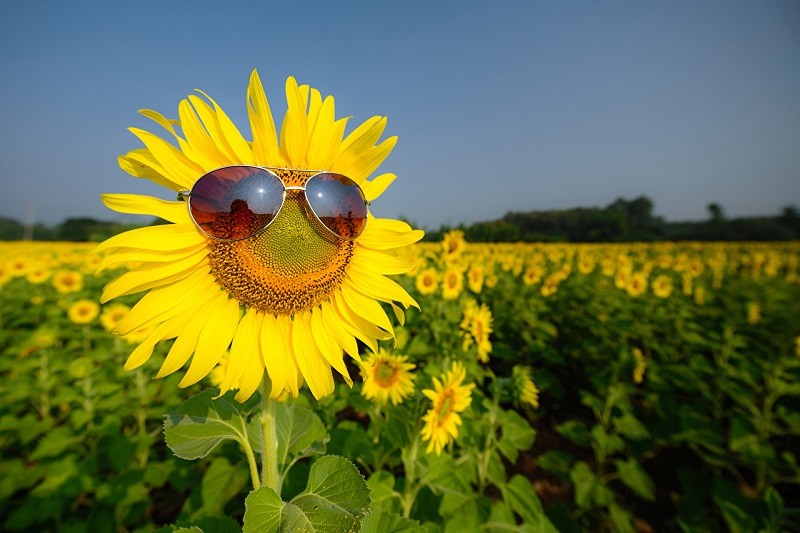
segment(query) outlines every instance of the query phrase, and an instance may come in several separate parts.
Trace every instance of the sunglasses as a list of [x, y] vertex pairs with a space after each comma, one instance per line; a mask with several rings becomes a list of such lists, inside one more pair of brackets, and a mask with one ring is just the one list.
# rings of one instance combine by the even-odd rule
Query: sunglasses
[[209, 172], [197, 180], [190, 191], [178, 192], [178, 200], [187, 200], [189, 212], [196, 226], [204, 233], [213, 239], [223, 241], [239, 241], [250, 237], [266, 229], [274, 221], [284, 204], [288, 191], [303, 191], [306, 202], [314, 216], [326, 230], [342, 240], [354, 240], [362, 233], [366, 225], [369, 203], [359, 185], [345, 175], [324, 171], [301, 171], [315, 173], [307, 179], [304, 186], [287, 186], [273, 170], [292, 170], [273, 167], [260, 167], [244, 165], [233, 165]]

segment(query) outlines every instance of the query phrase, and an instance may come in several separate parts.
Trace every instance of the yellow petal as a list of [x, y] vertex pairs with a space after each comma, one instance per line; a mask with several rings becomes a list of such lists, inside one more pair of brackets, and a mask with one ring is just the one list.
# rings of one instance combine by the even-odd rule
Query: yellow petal
[[188, 145], [187, 155], [205, 170], [212, 170], [230, 164], [231, 160], [230, 156], [222, 152], [215, 140], [209, 134], [192, 106], [186, 98], [179, 103], [179, 114], [182, 130], [186, 138]]
[[353, 288], [357, 290], [366, 296], [389, 303], [396, 302], [400, 302], [407, 308], [412, 305], [419, 309], [418, 303], [406, 292], [404, 288], [392, 280], [358, 264], [351, 264], [348, 273], [348, 279]]
[[333, 308], [333, 304], [325, 302], [320, 306], [319, 311], [322, 323], [328, 325], [328, 331], [332, 337], [343, 350], [352, 358], [360, 363], [361, 361], [358, 350], [358, 346], [355, 337], [349, 331], [340, 321], [339, 316]]
[[343, 359], [343, 351], [341, 347], [330, 334], [327, 326], [322, 320], [322, 313], [317, 309], [311, 313], [310, 320], [310, 330], [313, 335], [316, 344], [320, 352], [327, 362], [337, 370], [342, 375], [349, 386], [352, 386], [352, 380]]
[[161, 378], [176, 371], [185, 365], [196, 348], [198, 339], [207, 319], [203, 314], [199, 313], [186, 317], [177, 317], [176, 320], [183, 320], [184, 322], [180, 332], [169, 351], [155, 378]]
[[285, 163], [280, 155], [275, 124], [261, 81], [256, 70], [253, 70], [247, 92], [248, 112], [253, 139], [252, 149], [254, 160], [262, 164], [283, 165]]
[[148, 132], [135, 128], [129, 128], [129, 130], [140, 139], [158, 162], [172, 181], [178, 184], [185, 189], [190, 189], [193, 184], [199, 176], [203, 174], [203, 169], [195, 163], [189, 159], [181, 152], [172, 145], [160, 138]]
[[360, 185], [368, 202], [372, 202], [380, 196], [396, 178], [396, 174], [386, 173], [380, 175], [369, 181], [363, 181]]
[[161, 324], [143, 341], [137, 346], [127, 359], [124, 365], [124, 370], [129, 371], [139, 367], [145, 363], [151, 356], [155, 346], [159, 341], [176, 336], [177, 331], [173, 324]]
[[192, 223], [187, 207], [186, 202], [176, 201], [168, 201], [149, 196], [132, 194], [102, 194], [101, 198], [104, 204], [111, 209], [120, 213], [155, 216], [173, 223], [182, 223], [187, 224]]
[[195, 253], [206, 247], [206, 243], [200, 243], [189, 247], [166, 251], [144, 251], [138, 250], [130, 252], [109, 253], [103, 257], [96, 270], [97, 274], [109, 268], [132, 263], [162, 263], [175, 261]]
[[207, 243], [208, 238], [202, 235], [193, 224], [165, 224], [167, 225], [150, 226], [131, 230], [112, 237], [101, 243], [94, 249], [94, 253], [117, 248], [137, 248], [152, 251], [172, 251], [176, 249], [186, 248], [200, 244]]
[[122, 335], [126, 334], [138, 329], [151, 326], [185, 313], [192, 313], [201, 308], [203, 302], [218, 293], [218, 287], [206, 272], [196, 271], [184, 279], [179, 280], [169, 285], [151, 290], [145, 295], [115, 327], [115, 332]]
[[234, 299], [229, 299], [226, 293], [220, 291], [218, 298], [205, 308], [204, 313], [208, 318], [199, 336], [196, 349], [189, 368], [179, 385], [181, 387], [187, 387], [194, 384], [207, 375], [221, 360], [229, 346], [233, 338], [240, 319], [240, 313], [238, 301]]
[[166, 177], [165, 172], [160, 165], [151, 155], [147, 149], [140, 149], [129, 152], [125, 155], [118, 156], [118, 164], [124, 171], [136, 177], [147, 179], [157, 184], [175, 191], [185, 189], [185, 187]]
[[123, 295], [132, 294], [156, 287], [163, 286], [186, 277], [193, 272], [201, 269], [208, 271], [208, 259], [204, 249], [180, 260], [164, 264], [145, 264], [122, 275], [113, 280], [106, 285], [101, 296], [101, 304]]
[[394, 336], [393, 331], [393, 327], [381, 305], [373, 299], [366, 296], [352, 287], [347, 278], [341, 287], [341, 293], [346, 306], [360, 317], [390, 333], [390, 336]]
[[249, 308], [240, 321], [232, 342], [225, 375], [220, 388], [222, 394], [239, 385], [240, 381], [246, 370], [251, 364], [251, 360], [255, 360], [260, 366], [261, 360], [259, 353], [261, 317], [254, 308]]
[[319, 399], [332, 393], [334, 389], [334, 383], [330, 367], [319, 352], [310, 329], [308, 313], [300, 313], [295, 315], [292, 325], [292, 342], [295, 359], [306, 382], [315, 398]]
[[306, 112], [308, 101], [308, 86], [298, 87], [297, 82], [293, 77], [288, 77], [286, 83], [286, 95], [288, 108], [283, 122], [281, 134], [281, 150], [289, 165], [301, 167], [306, 166], [306, 157], [308, 153], [308, 126]]
[[214, 109], [214, 118], [216, 126], [220, 134], [221, 139], [224, 139], [226, 146], [229, 146], [233, 153], [233, 161], [243, 164], [253, 164], [253, 160], [252, 151], [249, 144], [244, 138], [228, 116], [216, 102], [215, 100], [202, 91], [198, 90], [206, 99], [210, 101]]

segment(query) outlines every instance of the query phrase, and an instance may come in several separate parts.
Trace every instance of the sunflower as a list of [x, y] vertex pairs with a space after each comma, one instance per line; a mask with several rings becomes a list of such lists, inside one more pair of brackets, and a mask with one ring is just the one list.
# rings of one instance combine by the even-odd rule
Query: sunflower
[[51, 272], [48, 267], [42, 266], [32, 266], [26, 273], [26, 278], [29, 283], [37, 285], [41, 284], [48, 280], [51, 276]]
[[522, 365], [515, 365], [512, 369], [512, 379], [514, 387], [514, 391], [518, 402], [529, 405], [534, 408], [539, 408], [539, 391], [532, 379], [532, 371], [529, 367]]
[[61, 294], [76, 292], [80, 291], [83, 287], [83, 276], [78, 272], [70, 270], [63, 270], [56, 273], [51, 280], [53, 287]]
[[463, 273], [457, 268], [451, 267], [445, 271], [442, 282], [442, 295], [445, 300], [456, 300], [463, 290]]
[[484, 270], [482, 266], [476, 264], [471, 266], [467, 273], [468, 285], [470, 290], [474, 293], [479, 294], [482, 290], [484, 283], [485, 279]]
[[[124, 368], [135, 369], [149, 360], [157, 343], [175, 338], [157, 376], [161, 377], [179, 370], [192, 359], [179, 386], [190, 386], [205, 377], [231, 349], [220, 391], [239, 385], [238, 400], [244, 401], [256, 390], [266, 370], [272, 385], [270, 396], [275, 399], [285, 390], [295, 397], [304, 382], [317, 399], [333, 392], [332, 366], [352, 385], [343, 357], [345, 352], [359, 364], [358, 339], [377, 352], [377, 341], [393, 338], [393, 326], [382, 304], [390, 306], [401, 323], [404, 318], [402, 307], [418, 306], [402, 287], [385, 276], [405, 273], [414, 267], [413, 261], [399, 257], [395, 250], [417, 242], [424, 234], [404, 222], [368, 216], [364, 230], [355, 240], [334, 239], [309, 217], [305, 196], [292, 190], [269, 228], [243, 240], [232, 242], [209, 239], [193, 222], [185, 203], [131, 194], [103, 194], [103, 202], [114, 211], [160, 217], [171, 224], [140, 228], [110, 238], [95, 249], [105, 255], [98, 270], [138, 261], [138, 266], [107, 284], [101, 297], [102, 301], [149, 290], [115, 329], [123, 335], [150, 325], [152, 332], [130, 355]], [[377, 143], [386, 126], [386, 117], [371, 117], [345, 136], [347, 119], [335, 119], [334, 99], [289, 77], [286, 83], [287, 110], [281, 127], [277, 127], [257, 72], [253, 71], [247, 93], [247, 108], [253, 140], [246, 140], [218, 104], [202, 92], [180, 102], [176, 121], [151, 110], [141, 112], [163, 128], [176, 145], [142, 129], [130, 129], [145, 146], [118, 158], [122, 168], [136, 177], [146, 178], [175, 192], [191, 189], [196, 180], [211, 170], [238, 164], [272, 167], [287, 186], [302, 186], [315, 169], [344, 174], [360, 186], [368, 202], [375, 200], [396, 177], [389, 173], [367, 180], [396, 144], [396, 136]]]
[[124, 304], [119, 303], [115, 303], [110, 305], [105, 306], [100, 317], [101, 324], [106, 331], [113, 331], [118, 323], [127, 316], [130, 310], [130, 307]]
[[639, 384], [643, 382], [646, 369], [647, 365], [642, 351], [638, 348], [633, 348], [632, 353], [634, 360], [635, 364], [632, 376], [634, 383]]
[[460, 325], [463, 342], [462, 346], [465, 351], [474, 343], [477, 349], [477, 355], [480, 362], [485, 363], [489, 361], [488, 354], [492, 351], [492, 346], [489, 337], [492, 332], [492, 325], [493, 317], [490, 308], [485, 304], [478, 305], [475, 301], [469, 300], [465, 306], [462, 321]]
[[94, 320], [99, 313], [99, 305], [94, 301], [86, 299], [81, 299], [72, 304], [68, 309], [67, 313], [69, 320], [76, 324], [87, 324]]
[[669, 276], [663, 274], [658, 276], [652, 281], [651, 285], [653, 292], [653, 294], [660, 298], [667, 298], [671, 295], [673, 288], [672, 282]]
[[427, 268], [421, 271], [420, 271], [415, 280], [415, 285], [418, 292], [422, 295], [429, 295], [435, 293], [438, 288], [438, 277], [436, 269], [432, 268]]
[[447, 263], [458, 262], [466, 248], [466, 242], [463, 231], [459, 230], [451, 230], [444, 235], [442, 242], [442, 246], [443, 260]]
[[459, 413], [464, 411], [471, 403], [471, 395], [474, 384], [461, 385], [466, 376], [466, 370], [460, 362], [454, 362], [450, 370], [441, 379], [433, 378], [434, 388], [422, 390], [423, 394], [434, 403], [423, 418], [424, 426], [421, 433], [423, 441], [429, 441], [427, 448], [428, 453], [435, 452], [438, 456], [445, 446], [456, 439], [458, 435], [458, 426], [462, 423]]
[[390, 354], [380, 348], [377, 354], [371, 354], [366, 361], [363, 369], [364, 379], [361, 393], [366, 398], [375, 402], [380, 405], [385, 405], [389, 400], [394, 405], [400, 404], [414, 392], [414, 377], [413, 371], [415, 365], [407, 362], [408, 356], [394, 355]]
[[638, 297], [647, 290], [647, 277], [645, 273], [640, 271], [633, 274], [629, 277], [626, 288], [628, 294], [633, 297]]

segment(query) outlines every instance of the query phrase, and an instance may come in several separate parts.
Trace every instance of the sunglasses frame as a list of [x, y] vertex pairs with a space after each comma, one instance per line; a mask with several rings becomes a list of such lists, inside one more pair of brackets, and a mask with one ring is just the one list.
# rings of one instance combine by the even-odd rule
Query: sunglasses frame
[[191, 190], [182, 190], [177, 192], [177, 201], [186, 201], [187, 207], [190, 217], [197, 228], [204, 234], [214, 240], [222, 242], [238, 242], [252, 237], [266, 230], [277, 218], [284, 206], [288, 191], [303, 191], [303, 196], [307, 206], [319, 224], [332, 235], [339, 239], [347, 241], [354, 241], [363, 233], [363, 229], [359, 234], [352, 238], [340, 235], [327, 226], [321, 219], [314, 209], [308, 199], [306, 186], [287, 186], [283, 180], [274, 170], [292, 171], [313, 174], [305, 180], [306, 184], [315, 177], [325, 174], [330, 174], [343, 177], [351, 181], [359, 193], [364, 202], [366, 210], [366, 217], [368, 217], [370, 204], [362, 188], [353, 180], [347, 176], [328, 170], [312, 170], [283, 167], [273, 167], [239, 164], [241, 165], [229, 165], [208, 171], [195, 181], [195, 185], [204, 177], [218, 171], [230, 168], [248, 168], [264, 170], [279, 180], [283, 188], [281, 203], [272, 219], [264, 226], [251, 234], [238, 239], [225, 239], [210, 234], [196, 221], [191, 209], [191, 195], [194, 188], [194, 184]]

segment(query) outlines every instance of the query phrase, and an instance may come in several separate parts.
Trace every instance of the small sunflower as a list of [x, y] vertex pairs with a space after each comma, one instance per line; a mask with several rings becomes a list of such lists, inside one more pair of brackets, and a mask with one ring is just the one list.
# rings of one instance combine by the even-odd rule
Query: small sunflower
[[667, 298], [671, 295], [673, 288], [672, 282], [669, 276], [663, 274], [658, 276], [652, 281], [651, 285], [654, 295], [660, 298]]
[[460, 326], [463, 339], [463, 349], [467, 350], [474, 344], [477, 350], [477, 355], [480, 362], [486, 363], [490, 360], [488, 356], [492, 349], [492, 345], [489, 339], [492, 329], [493, 316], [489, 307], [485, 304], [478, 305], [475, 301], [470, 300], [465, 307], [462, 320]]
[[414, 392], [414, 364], [408, 362], [408, 356], [394, 355], [390, 354], [380, 348], [377, 354], [371, 354], [366, 361], [363, 369], [364, 379], [362, 390], [362, 395], [366, 398], [375, 402], [380, 405], [385, 405], [389, 400], [394, 405], [398, 405]]
[[629, 277], [626, 288], [628, 294], [633, 297], [638, 297], [646, 291], [647, 287], [647, 275], [643, 272], [636, 272]]
[[63, 270], [56, 273], [51, 280], [52, 285], [59, 293], [64, 294], [76, 292], [80, 291], [83, 287], [83, 276], [78, 272], [70, 270]]
[[463, 290], [463, 275], [459, 268], [450, 267], [446, 270], [443, 276], [442, 283], [442, 297], [447, 300], [456, 300]]
[[522, 365], [517, 365], [512, 368], [512, 377], [516, 399], [519, 403], [529, 405], [534, 408], [539, 408], [539, 391], [532, 378], [532, 371], [529, 367]]
[[436, 269], [432, 268], [427, 268], [420, 271], [416, 277], [415, 284], [417, 291], [422, 295], [428, 295], [433, 294], [437, 291], [439, 282], [438, 281], [438, 275]]
[[635, 364], [632, 377], [635, 384], [640, 384], [643, 382], [645, 373], [647, 366], [645, 358], [643, 352], [638, 348], [633, 348], [632, 353], [634, 360]]
[[451, 230], [445, 234], [442, 243], [443, 260], [447, 263], [458, 261], [461, 257], [466, 248], [466, 242], [463, 231], [459, 230]]
[[118, 303], [114, 303], [104, 307], [103, 311], [100, 317], [101, 324], [105, 330], [110, 332], [113, 331], [117, 324], [128, 315], [130, 311], [130, 307], [124, 304]]
[[472, 265], [467, 273], [468, 285], [469, 289], [474, 293], [477, 294], [481, 293], [484, 284], [485, 278], [484, 270], [482, 266], [478, 265]]
[[95, 301], [86, 299], [81, 299], [72, 304], [68, 309], [67, 313], [69, 320], [76, 324], [87, 324], [93, 321], [99, 314], [99, 306]]
[[466, 370], [461, 363], [455, 362], [447, 373], [441, 379], [433, 378], [434, 388], [422, 390], [423, 394], [433, 402], [432, 406], [423, 418], [424, 426], [421, 433], [423, 441], [428, 441], [427, 452], [439, 455], [445, 446], [456, 439], [458, 435], [458, 427], [462, 422], [459, 413], [468, 408], [471, 403], [471, 395], [474, 383], [463, 385], [462, 383], [466, 376]]
[[[144, 327], [154, 327], [150, 335], [134, 350], [124, 366], [129, 371], [148, 361], [157, 342], [175, 339], [157, 376], [162, 377], [181, 369], [191, 359], [180, 386], [197, 383], [217, 365], [229, 348], [230, 354], [221, 388], [222, 394], [238, 384], [237, 400], [243, 401], [253, 394], [267, 371], [272, 384], [270, 396], [275, 399], [285, 390], [295, 397], [304, 382], [317, 399], [333, 392], [332, 366], [352, 385], [342, 354], [346, 353], [359, 363], [358, 339], [377, 352], [377, 341], [393, 338], [393, 326], [381, 303], [389, 305], [402, 323], [403, 307], [418, 306], [402, 287], [387, 277], [412, 270], [414, 263], [394, 252], [419, 240], [424, 233], [401, 221], [368, 217], [364, 230], [354, 241], [330, 237], [309, 217], [305, 198], [299, 194], [290, 194], [269, 227], [243, 240], [231, 242], [210, 239], [192, 222], [186, 203], [130, 194], [103, 195], [106, 206], [122, 213], [156, 216], [171, 223], [124, 232], [100, 244], [96, 250], [105, 254], [98, 270], [135, 262], [139, 264], [107, 285], [100, 299], [104, 302], [125, 295], [148, 291], [116, 328], [122, 336]], [[386, 117], [372, 117], [345, 136], [347, 119], [335, 119], [334, 99], [289, 77], [286, 83], [287, 110], [282, 125], [277, 128], [260, 80], [254, 70], [247, 93], [247, 107], [253, 139], [247, 141], [216, 102], [201, 92], [180, 102], [176, 121], [148, 109], [141, 113], [163, 128], [173, 144], [150, 132], [131, 128], [145, 146], [118, 158], [121, 167], [134, 176], [146, 178], [175, 192], [188, 190], [207, 172], [234, 164], [271, 167], [287, 186], [301, 187], [316, 169], [343, 174], [360, 186], [368, 202], [375, 200], [396, 177], [390, 173], [367, 179], [394, 148], [396, 136], [377, 143], [386, 126]]]

